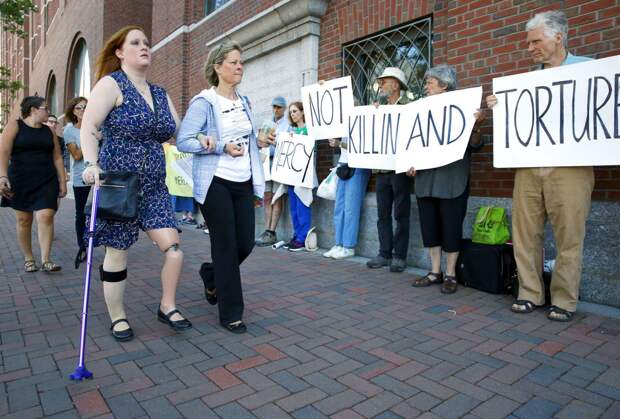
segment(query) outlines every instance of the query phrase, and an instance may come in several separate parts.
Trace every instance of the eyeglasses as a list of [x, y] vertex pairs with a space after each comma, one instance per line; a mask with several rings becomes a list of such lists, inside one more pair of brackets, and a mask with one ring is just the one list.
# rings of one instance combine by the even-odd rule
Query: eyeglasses
[[50, 124], [57, 124], [57, 121], [52, 120], [48, 120], [47, 123]]
[[76, 106], [75, 105], [74, 110], [85, 110], [86, 108], [86, 106], [78, 106], [80, 105]]

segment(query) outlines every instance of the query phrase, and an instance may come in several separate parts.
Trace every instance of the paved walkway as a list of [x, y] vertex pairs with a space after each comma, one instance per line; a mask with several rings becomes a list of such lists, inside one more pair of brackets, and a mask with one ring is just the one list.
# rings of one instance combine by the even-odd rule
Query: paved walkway
[[57, 238], [54, 244], [54, 260], [65, 267], [59, 274], [23, 273], [21, 256], [15, 241], [15, 221], [10, 210], [0, 210], [0, 416], [5, 418], [60, 417], [250, 418], [320, 418], [503, 417], [620, 418], [620, 320], [580, 313], [571, 324], [548, 322], [542, 309], [530, 315], [515, 315], [509, 311], [509, 298], [461, 288], [454, 296], [441, 295], [438, 288], [414, 289], [409, 286], [411, 275], [368, 270], [361, 263], [328, 261], [317, 254], [295, 254], [280, 250], [256, 249], [243, 268], [248, 333], [238, 337], [219, 328], [215, 308], [206, 304], [196, 270], [209, 253], [208, 237], [199, 230], [187, 229], [182, 236], [186, 260], [177, 302], [194, 323], [194, 330], [179, 335], [154, 319], [160, 295], [159, 272], [163, 256], [145, 237], [131, 250], [127, 302], [129, 318], [138, 338], [123, 345], [112, 340], [99, 280], [93, 281], [87, 365], [96, 378], [75, 384], [67, 378], [76, 365], [82, 292], [82, 271], [74, 271], [73, 201], [65, 201], [57, 218]]

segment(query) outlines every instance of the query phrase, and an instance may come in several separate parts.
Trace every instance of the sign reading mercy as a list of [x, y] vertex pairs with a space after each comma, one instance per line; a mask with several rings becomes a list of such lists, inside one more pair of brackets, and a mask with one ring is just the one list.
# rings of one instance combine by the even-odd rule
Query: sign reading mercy
[[193, 197], [193, 183], [192, 174], [193, 154], [179, 152], [176, 146], [165, 143], [163, 144], [166, 163], [166, 184], [171, 195], [189, 197]]
[[463, 158], [475, 121], [475, 113], [480, 106], [482, 95], [482, 87], [452, 91], [427, 97], [406, 105], [407, 137], [399, 139], [398, 144], [395, 169], [396, 173], [403, 173], [412, 167], [419, 170], [441, 167]]
[[494, 139], [494, 166], [499, 168], [610, 165], [620, 165], [620, 56], [493, 79], [493, 91], [499, 102], [493, 109]]
[[315, 160], [314, 156], [315, 148], [315, 142], [313, 137], [282, 132], [278, 134], [276, 148], [271, 169], [271, 179], [277, 182], [293, 186], [300, 186], [311, 188], [316, 187]]
[[350, 76], [340, 78], [327, 81], [321, 84], [315, 84], [307, 86], [301, 88], [302, 102], [309, 136], [316, 139], [336, 138], [345, 137], [347, 134], [347, 117], [354, 107], [352, 86]]

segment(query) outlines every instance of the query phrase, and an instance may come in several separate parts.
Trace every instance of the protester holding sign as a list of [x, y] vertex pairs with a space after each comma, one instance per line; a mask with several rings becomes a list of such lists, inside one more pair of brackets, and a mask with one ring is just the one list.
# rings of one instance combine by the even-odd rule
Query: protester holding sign
[[[528, 313], [545, 303], [545, 292], [542, 278], [543, 268], [542, 257], [545, 220], [549, 219], [555, 236], [557, 252], [556, 261], [551, 284], [551, 307], [547, 318], [557, 321], [570, 321], [576, 309], [580, 286], [585, 225], [589, 213], [594, 180], [593, 167], [541, 167], [516, 169], [512, 213], [513, 241], [519, 279], [519, 293], [517, 301], [511, 307], [513, 312]], [[528, 50], [534, 63], [541, 69], [551, 68], [583, 62], [591, 58], [574, 56], [567, 51], [568, 22], [563, 11], [547, 11], [536, 15], [526, 23]], [[495, 94], [487, 97], [487, 104], [490, 108], [496, 105], [504, 106]]]
[[[418, 206], [423, 244], [429, 250], [432, 268], [425, 276], [414, 280], [411, 286], [424, 287], [436, 284], [442, 284], [440, 292], [448, 294], [456, 292], [457, 286], [455, 269], [462, 237], [462, 225], [466, 213], [469, 194], [470, 162], [470, 151], [480, 149], [483, 145], [479, 126], [484, 119], [482, 112], [477, 112], [475, 125], [469, 140], [469, 145], [462, 159], [442, 167], [417, 171], [413, 167], [406, 173], [410, 176], [415, 176], [415, 190]], [[427, 71], [425, 78], [425, 90], [428, 97], [457, 89], [457, 77], [453, 66], [439, 65]], [[445, 276], [441, 270], [441, 261], [442, 251], [447, 255], [447, 262]]]
[[[279, 199], [273, 200], [274, 194], [277, 191], [280, 184], [275, 181], [271, 180], [265, 182], [264, 206], [265, 224], [265, 231], [257, 238], [255, 242], [257, 246], [269, 246], [275, 243], [277, 240], [276, 230], [283, 207], [284, 199]], [[272, 99], [273, 121], [275, 124], [275, 136], [282, 132], [288, 132], [290, 128], [288, 117], [284, 115], [286, 111], [286, 101], [283, 97], [279, 96]], [[273, 164], [273, 160], [275, 151], [275, 144], [269, 147], [269, 161], [270, 169]]]
[[[305, 248], [305, 242], [307, 234], [310, 229], [312, 215], [310, 206], [313, 200], [312, 189], [299, 186], [294, 186], [288, 185], [290, 212], [294, 230], [294, 236], [284, 247], [290, 251], [294, 252], [303, 251]], [[304, 108], [302, 102], [297, 101], [291, 103], [289, 107], [289, 120], [292, 131], [296, 134], [307, 135], [307, 131], [304, 113]]]
[[[401, 272], [405, 270], [409, 240], [411, 179], [404, 173], [397, 174], [393, 171], [378, 170], [376, 177], [376, 194], [378, 217], [377, 225], [380, 249], [378, 255], [367, 262], [367, 267], [375, 269], [390, 265], [390, 272]], [[387, 67], [377, 80], [379, 87], [378, 103], [391, 105], [398, 104], [405, 104], [409, 102], [407, 96], [403, 93], [408, 90], [406, 77], [403, 71], [395, 67]], [[392, 210], [396, 221], [396, 232], [393, 231]]]
[[335, 245], [322, 255], [336, 259], [342, 259], [354, 256], [358, 240], [360, 216], [366, 190], [370, 175], [370, 169], [352, 168], [347, 165], [347, 144], [346, 140], [329, 139], [329, 146], [334, 147], [340, 147], [341, 151], [337, 171], [338, 180], [334, 212]]
[[[248, 98], [239, 94], [237, 87], [243, 76], [243, 62], [241, 58], [241, 48], [236, 42], [226, 42], [210, 50], [205, 67], [205, 77], [212, 87], [204, 90], [192, 99], [181, 126], [177, 141], [178, 150], [194, 154], [193, 168], [194, 198], [198, 202], [210, 232], [212, 263], [204, 263], [199, 271], [205, 286], [205, 297], [210, 304], [218, 304], [220, 324], [232, 333], [244, 333], [247, 329], [242, 320], [244, 306], [239, 265], [250, 255], [254, 244], [255, 217], [254, 210], [255, 196], [262, 200], [264, 189], [264, 175], [260, 157], [253, 114]], [[268, 142], [261, 142], [261, 147], [268, 146]]]

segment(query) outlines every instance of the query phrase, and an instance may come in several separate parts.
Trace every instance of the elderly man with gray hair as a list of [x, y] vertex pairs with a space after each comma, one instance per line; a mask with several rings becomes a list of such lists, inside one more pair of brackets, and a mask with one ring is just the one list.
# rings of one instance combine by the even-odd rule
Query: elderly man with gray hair
[[[589, 213], [594, 182], [593, 167], [541, 167], [516, 169], [513, 196], [513, 210], [512, 219], [514, 248], [519, 278], [519, 295], [511, 310], [518, 313], [529, 313], [545, 303], [545, 292], [542, 277], [542, 258], [545, 220], [549, 219], [555, 238], [557, 251], [556, 262], [551, 283], [551, 307], [547, 318], [556, 321], [570, 321], [576, 309], [581, 277], [583, 245], [586, 220]], [[567, 49], [568, 21], [563, 11], [547, 11], [535, 15], [526, 24], [528, 51], [539, 70], [583, 62], [592, 58], [571, 55]], [[487, 104], [490, 108], [498, 103], [498, 99], [492, 95], [487, 97]]]
[[[475, 113], [476, 121], [465, 153], [462, 159], [441, 167], [417, 171], [413, 167], [408, 170], [407, 175], [415, 177], [415, 190], [419, 213], [422, 236], [424, 247], [429, 249], [432, 268], [425, 276], [414, 280], [411, 286], [424, 287], [441, 283], [441, 293], [450, 294], [457, 291], [456, 265], [461, 246], [463, 220], [466, 214], [469, 192], [471, 152], [480, 149], [483, 145], [479, 126], [485, 118], [483, 113], [479, 111]], [[428, 97], [457, 89], [456, 72], [452, 66], [439, 65], [428, 70], [425, 77], [425, 92]], [[445, 253], [447, 261], [444, 275], [441, 269], [441, 252]]]
[[[403, 272], [406, 267], [406, 258], [409, 244], [411, 191], [411, 180], [403, 173], [396, 174], [394, 171], [376, 170], [376, 196], [378, 217], [377, 224], [379, 243], [379, 254], [367, 262], [367, 267], [373, 269], [389, 266], [390, 272]], [[394, 67], [386, 67], [383, 72], [377, 79], [379, 94], [377, 100], [378, 104], [405, 104], [410, 101], [404, 93], [408, 90], [406, 75], [401, 69]], [[393, 229], [392, 211], [396, 224], [395, 232]]]

